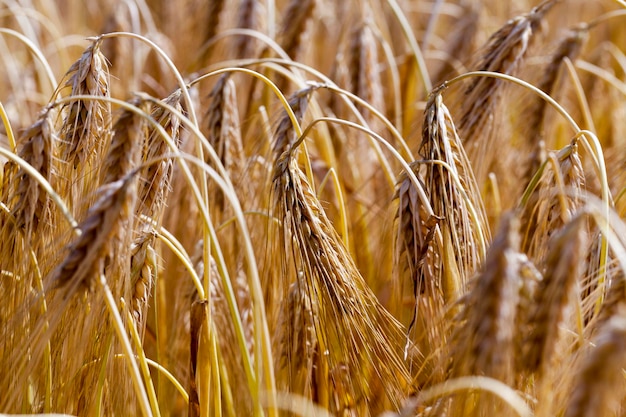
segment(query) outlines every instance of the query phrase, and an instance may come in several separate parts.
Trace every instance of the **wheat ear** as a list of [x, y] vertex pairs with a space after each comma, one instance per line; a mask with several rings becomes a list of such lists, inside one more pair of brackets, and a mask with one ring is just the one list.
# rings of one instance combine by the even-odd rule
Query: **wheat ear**
[[281, 220], [284, 246], [281, 257], [283, 266], [291, 263], [295, 268], [298, 281], [312, 305], [324, 306], [314, 327], [321, 352], [328, 352], [324, 360], [331, 373], [343, 368], [348, 378], [342, 384], [343, 395], [341, 403], [352, 398], [370, 405], [372, 381], [380, 383], [392, 404], [397, 408], [403, 385], [407, 382], [406, 370], [400, 356], [398, 341], [402, 333], [399, 323], [381, 306], [357, 269], [352, 259], [327, 218], [323, 209], [291, 152], [287, 151], [277, 160], [273, 176], [273, 194], [275, 198], [275, 216]]
[[594, 342], [593, 347], [588, 352], [581, 364], [568, 402], [563, 417], [604, 416], [614, 416], [620, 403], [623, 399], [625, 388], [623, 370], [626, 366], [626, 315], [626, 311], [622, 308], [603, 325]]

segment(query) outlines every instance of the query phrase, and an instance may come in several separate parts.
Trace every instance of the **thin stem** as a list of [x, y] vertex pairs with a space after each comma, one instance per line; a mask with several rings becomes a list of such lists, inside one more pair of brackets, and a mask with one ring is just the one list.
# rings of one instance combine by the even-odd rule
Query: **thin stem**
[[108, 285], [105, 277], [102, 273], [98, 282], [104, 294], [105, 302], [112, 317], [114, 323], [114, 327], [127, 359], [126, 362], [129, 368], [135, 392], [138, 398], [142, 413], [146, 417], [152, 417], [153, 415], [150, 407], [150, 403], [145, 387], [142, 383], [140, 371], [123, 323], [114, 298]]

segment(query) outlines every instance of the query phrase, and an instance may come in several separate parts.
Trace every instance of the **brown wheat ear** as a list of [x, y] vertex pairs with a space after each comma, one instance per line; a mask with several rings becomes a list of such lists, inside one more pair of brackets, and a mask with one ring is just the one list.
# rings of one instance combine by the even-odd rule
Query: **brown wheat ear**
[[[424, 174], [425, 190], [430, 199], [435, 214], [443, 219], [441, 226], [450, 234], [455, 261], [460, 274], [460, 289], [464, 286], [467, 280], [476, 270], [484, 255], [479, 249], [489, 239], [490, 233], [485, 211], [473, 170], [457, 132], [453, 119], [439, 92], [433, 92], [427, 103], [422, 133], [422, 140], [419, 152], [427, 161]], [[447, 167], [433, 163], [438, 161], [446, 162]], [[477, 218], [473, 219], [470, 215], [471, 210], [476, 213]]]
[[[120, 114], [113, 127], [113, 135], [102, 166], [102, 175], [101, 184], [107, 184], [119, 180], [129, 173], [138, 166], [141, 155], [142, 146], [147, 135], [145, 117], [134, 112], [128, 109], [124, 109]], [[135, 107], [141, 112], [145, 112], [148, 103], [140, 99], [131, 99], [130, 104]]]
[[284, 13], [280, 30], [278, 35], [279, 43], [290, 58], [296, 59], [302, 45], [303, 40], [308, 22], [312, 19], [316, 4], [316, 0], [291, 0], [288, 4]]
[[[460, 115], [459, 130], [465, 142], [470, 158], [474, 161], [477, 168], [476, 175], [480, 183], [483, 179], [492, 162], [489, 156], [494, 154], [490, 150], [495, 145], [494, 141], [498, 136], [494, 134], [494, 115], [498, 110], [498, 104], [501, 100], [504, 81], [490, 77], [476, 77], [466, 89]], [[482, 71], [498, 72], [513, 75], [523, 61], [533, 35], [547, 11], [551, 9], [559, 0], [547, 0], [527, 14], [513, 18], [489, 38], [484, 52], [474, 69]]]
[[[276, 129], [274, 135], [273, 156], [274, 160], [278, 160], [282, 155], [286, 151], [296, 142], [297, 138], [290, 118], [286, 111], [285, 111], [279, 121]], [[289, 98], [288, 102], [296, 117], [296, 120], [300, 123], [307, 108], [310, 95], [318, 86], [309, 86], [293, 93]]]
[[[407, 285], [412, 287], [411, 292], [414, 302], [414, 310], [402, 309], [399, 316], [403, 323], [408, 323], [405, 357], [416, 350], [408, 348], [413, 344], [415, 349], [421, 351], [428, 360], [425, 370], [419, 376], [420, 385], [426, 384], [433, 379], [438, 360], [433, 354], [443, 343], [445, 330], [441, 324], [446, 300], [446, 296], [442, 281], [442, 259], [440, 249], [435, 238], [442, 218], [429, 214], [429, 209], [420, 199], [417, 188], [405, 171], [398, 180], [395, 197], [399, 203], [396, 215], [396, 229], [394, 245], [394, 265], [400, 281], [398, 287], [400, 300], [408, 292]], [[414, 162], [409, 166], [420, 182], [420, 186], [424, 188], [419, 175], [420, 163]]]
[[[460, 301], [461, 310], [454, 322], [456, 327], [453, 332], [450, 343], [449, 377], [453, 378], [465, 376], [488, 376], [512, 386], [515, 379], [515, 326], [519, 300], [520, 255], [519, 250], [519, 219], [513, 214], [508, 214], [501, 220], [499, 230], [487, 254], [483, 268], [469, 284], [469, 291]], [[468, 409], [472, 409], [471, 415], [489, 415], [498, 409], [498, 403], [489, 397], [478, 394], [469, 394], [452, 401], [450, 415], [466, 415]]]
[[[24, 230], [27, 240], [37, 231], [40, 224], [45, 222], [49, 214], [49, 197], [38, 182], [22, 168], [17, 171], [16, 185], [17, 189], [11, 192], [11, 199], [17, 199], [17, 203], [13, 206], [12, 213], [15, 218], [16, 226]], [[53, 181], [54, 173], [54, 128], [50, 119], [49, 108], [45, 108], [37, 121], [21, 135], [19, 140], [20, 146], [18, 152], [19, 156], [36, 170], [49, 182]]]
[[568, 402], [563, 417], [613, 416], [617, 410], [626, 393], [626, 385], [624, 379], [624, 369], [626, 365], [626, 310], [623, 305], [603, 326], [581, 364]]
[[[210, 95], [212, 100], [207, 113], [208, 125], [208, 140], [215, 150], [223, 166], [229, 174], [233, 184], [238, 185], [242, 178], [244, 159], [243, 147], [239, 125], [239, 113], [237, 107], [237, 98], [234, 82], [227, 73], [219, 79]], [[214, 190], [215, 204], [221, 212], [224, 208], [223, 193], [219, 190]]]
[[[378, 47], [373, 30], [366, 22], [362, 22], [353, 32], [350, 39], [348, 59], [349, 65], [348, 90], [355, 94], [383, 113], [385, 112], [382, 84], [379, 68]], [[369, 125], [378, 120], [371, 117], [369, 110], [361, 108], [360, 109]]]
[[539, 187], [529, 199], [523, 213], [524, 229], [522, 243], [522, 250], [528, 254], [530, 258], [538, 262], [543, 261], [546, 255], [546, 249], [543, 243], [546, 237], [549, 237], [570, 220], [572, 216], [584, 203], [583, 195], [586, 183], [583, 166], [578, 151], [578, 145], [574, 142], [558, 152], [550, 153], [548, 159], [553, 163], [549, 165], [541, 180]]
[[88, 210], [85, 220], [79, 224], [80, 235], [68, 246], [68, 254], [58, 267], [48, 276], [47, 285], [51, 288], [61, 288], [64, 292], [64, 298], [69, 298], [81, 288], [93, 290], [95, 281], [104, 270], [105, 260], [112, 251], [116, 241], [116, 235], [126, 227], [124, 223], [130, 219], [134, 211], [136, 176], [132, 173], [119, 180], [105, 185], [98, 190], [99, 198], [95, 204]]
[[[76, 100], [64, 106], [66, 114], [61, 133], [61, 156], [73, 170], [85, 166], [85, 162], [99, 146], [108, 141], [106, 136], [110, 125], [110, 105], [106, 102], [95, 100]], [[84, 52], [81, 57], [71, 66], [66, 75], [67, 79], [66, 86], [71, 87], [71, 96], [88, 95], [95, 97], [109, 97], [109, 78], [107, 61], [101, 51], [102, 39], [97, 37]]]
[[[580, 53], [588, 35], [588, 28], [586, 24], [582, 26], [572, 29], [568, 35], [559, 43], [556, 50], [553, 54], [549, 63], [543, 73], [543, 76], [537, 87], [548, 94], [552, 95], [556, 87], [559, 73], [566, 59], [574, 60]], [[547, 107], [547, 102], [539, 97], [532, 109], [531, 117], [527, 124], [532, 130], [529, 134], [529, 139], [535, 141], [539, 139], [543, 139], [544, 133], [545, 112]]]
[[[138, 187], [138, 211], [147, 216], [157, 221], [161, 219], [166, 200], [170, 191], [170, 184], [173, 171], [173, 163], [170, 158], [156, 162], [152, 160], [172, 152], [166, 141], [151, 124], [148, 126], [146, 139], [144, 143], [142, 160], [151, 162], [141, 170], [141, 180]], [[181, 145], [180, 128], [180, 121], [177, 115], [173, 114], [163, 106], [155, 105], [152, 110], [151, 118], [161, 126], [178, 149]], [[163, 103], [168, 105], [182, 113], [181, 99], [182, 91], [178, 89], [164, 99]]]
[[527, 371], [536, 372], [544, 372], [549, 366], [560, 337], [560, 327], [565, 318], [565, 312], [572, 299], [576, 285], [580, 279], [584, 268], [587, 234], [585, 216], [579, 213], [551, 238], [545, 266], [546, 270], [544, 276], [537, 289], [537, 298], [529, 315], [529, 323], [530, 329], [524, 341], [524, 363]]
[[[258, 29], [261, 3], [257, 0], [242, 0], [239, 6], [237, 17], [237, 27], [240, 28], [253, 30]], [[256, 45], [249, 37], [239, 36], [234, 39], [232, 51], [235, 59], [249, 58], [254, 56]]]
[[513, 353], [514, 325], [519, 298], [519, 273], [520, 269], [519, 244], [519, 220], [514, 214], [509, 214], [501, 220], [500, 228], [489, 250], [483, 267], [476, 277], [472, 280], [468, 294], [461, 300], [462, 310], [458, 321], [460, 326], [454, 333], [452, 359], [451, 376], [483, 375], [498, 379], [509, 384], [513, 382]]
[[[310, 305], [324, 306], [315, 322], [315, 333], [323, 356], [322, 361], [331, 373], [340, 373], [345, 376], [333, 386], [333, 379], [326, 384], [328, 398], [332, 397], [332, 390], [341, 388], [341, 401], [330, 409], [337, 412], [350, 406], [344, 401], [357, 402], [372, 408], [374, 394], [386, 396], [394, 407], [398, 407], [404, 385], [409, 380], [401, 355], [402, 330], [399, 324], [381, 305], [360, 274], [347, 250], [328, 219], [320, 203], [297, 164], [294, 154], [288, 151], [279, 158], [274, 169], [272, 192], [275, 198], [275, 215], [281, 222], [283, 248], [280, 249], [282, 265], [293, 265], [297, 280], [309, 301]], [[376, 386], [383, 387], [383, 393], [376, 393], [371, 390]]]

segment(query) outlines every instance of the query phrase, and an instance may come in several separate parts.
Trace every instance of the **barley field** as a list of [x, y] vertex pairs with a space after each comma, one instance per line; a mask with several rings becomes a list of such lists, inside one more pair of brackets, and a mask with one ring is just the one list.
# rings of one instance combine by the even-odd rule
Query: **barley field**
[[6, 0], [0, 9], [0, 414], [95, 416], [411, 417], [504, 416], [536, 417], [626, 416], [626, 3], [622, 0], [449, 0], [113, 0]]

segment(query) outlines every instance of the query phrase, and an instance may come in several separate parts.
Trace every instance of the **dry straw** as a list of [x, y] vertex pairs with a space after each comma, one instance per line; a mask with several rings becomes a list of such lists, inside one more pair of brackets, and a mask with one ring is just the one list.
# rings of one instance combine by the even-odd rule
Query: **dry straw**
[[[356, 2], [213, 0], [90, 2], [5, 2], [0, 48], [4, 64], [0, 70], [0, 173], [0, 392], [0, 413], [43, 415], [246, 416], [488, 416], [512, 413], [522, 416], [624, 415], [624, 273], [623, 222], [612, 211], [624, 212], [624, 91], [624, 9], [604, 13], [605, 6], [586, 4], [583, 10], [564, 1], [557, 13], [547, 13], [559, 0], [548, 0], [505, 24], [490, 37], [492, 23], [516, 16], [504, 2]], [[507, 98], [509, 83], [541, 95], [574, 130], [572, 135], [541, 101]], [[120, 31], [87, 38], [101, 29]], [[431, 78], [444, 84], [432, 91]], [[466, 79], [465, 92], [453, 86]], [[501, 226], [492, 241], [490, 227]]]

